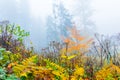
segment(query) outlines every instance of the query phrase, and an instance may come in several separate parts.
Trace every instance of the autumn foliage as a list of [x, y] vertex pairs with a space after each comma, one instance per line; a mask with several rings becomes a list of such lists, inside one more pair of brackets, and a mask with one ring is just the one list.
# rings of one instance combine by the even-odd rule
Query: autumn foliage
[[[120, 68], [119, 66], [114, 64], [113, 62], [113, 58], [111, 56], [110, 61], [110, 63], [106, 63], [108, 62], [105, 60], [103, 66], [102, 66], [99, 64], [101, 60], [99, 59], [102, 59], [98, 57], [98, 59], [94, 58], [94, 56], [91, 57], [90, 53], [91, 49], [91, 45], [93, 44], [94, 40], [93, 38], [89, 38], [89, 36], [85, 36], [80, 34], [80, 31], [75, 27], [70, 28], [72, 29], [68, 29], [69, 33], [69, 36], [67, 37], [62, 36], [62, 42], [54, 42], [56, 41], [51, 42], [48, 48], [42, 49], [42, 51], [39, 55], [32, 52], [34, 52], [35, 51], [31, 50], [24, 49], [18, 46], [16, 50], [12, 52], [7, 49], [8, 50], [4, 49], [7, 47], [1, 48], [0, 49], [0, 80], [119, 80], [120, 78]], [[23, 44], [20, 46], [25, 47]]]

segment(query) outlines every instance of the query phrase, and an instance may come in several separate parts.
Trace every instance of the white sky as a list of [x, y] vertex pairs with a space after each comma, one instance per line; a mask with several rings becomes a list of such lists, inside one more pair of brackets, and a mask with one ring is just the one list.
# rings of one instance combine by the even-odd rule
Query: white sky
[[[19, 24], [27, 29], [30, 29], [31, 36], [34, 42], [35, 40], [36, 42], [36, 43], [39, 47], [41, 42], [42, 43], [41, 47], [42, 45], [42, 48], [45, 43], [44, 43], [46, 39], [44, 35], [46, 35], [45, 28], [45, 21], [46, 17], [52, 13], [52, 1], [56, 1], [54, 0], [0, 0], [0, 21], [6, 19], [12, 22]], [[93, 19], [96, 25], [96, 28], [97, 30], [94, 29], [96, 32], [107, 35], [108, 34], [113, 35], [111, 34], [119, 33], [120, 31], [120, 0], [91, 0], [92, 2], [92, 7], [94, 11], [92, 18], [92, 21]], [[66, 6], [66, 7], [70, 9], [70, 10], [73, 9], [76, 2], [80, 0], [62, 0]], [[73, 13], [76, 11], [72, 11]], [[55, 0], [57, 1], [59, 0]], [[29, 9], [30, 7], [30, 11]]]
[[38, 18], [36, 17], [41, 17], [43, 20], [47, 14], [48, 15], [51, 13], [49, 13], [52, 8], [52, 7], [51, 3], [52, 5], [52, 0], [29, 0], [30, 7], [31, 13], [32, 16], [33, 14], [33, 17]]
[[[120, 32], [120, 0], [92, 0], [92, 7], [94, 10], [93, 17], [92, 17], [96, 25], [97, 32], [101, 33], [102, 34], [114, 34]], [[42, 17], [40, 18], [45, 19], [46, 15], [50, 14], [51, 13], [50, 9], [51, 11], [52, 5], [51, 7], [52, 0], [30, 0], [30, 3], [31, 13], [34, 18]], [[71, 9], [71, 8], [75, 8], [72, 6], [74, 6], [76, 1], [74, 0], [63, 0], [67, 7]]]
[[[92, 18], [94, 21], [96, 25], [97, 32], [101, 33], [102, 34], [114, 34], [120, 32], [120, 0], [91, 0], [92, 2], [92, 7], [94, 10], [94, 12]], [[30, 12], [26, 13], [29, 15], [26, 18], [30, 16], [34, 21], [36, 21], [40, 19], [41, 19], [44, 24], [45, 22], [46, 16], [51, 14], [52, 10], [52, 2], [55, 1], [55, 0], [24, 0], [26, 1], [22, 0], [0, 0], [0, 12], [1, 12], [0, 16], [0, 20], [5, 19], [11, 20], [11, 21], [13, 20], [21, 23], [21, 20], [16, 18], [16, 17], [11, 14], [15, 13], [14, 14], [18, 12], [20, 13], [22, 12], [24, 16], [25, 10], [26, 9], [19, 11], [20, 8], [24, 6], [25, 7], [29, 5], [24, 5], [27, 3], [24, 4], [24, 2], [30, 2], [27, 4], [29, 4]], [[73, 9], [76, 2], [76, 1], [80, 1], [78, 0], [63, 0], [67, 8], [72, 9]], [[12, 8], [12, 5], [17, 5], [17, 7], [18, 11], [14, 10], [16, 8]], [[17, 3], [16, 4], [13, 2], [17, 1]], [[23, 4], [22, 6], [20, 5]], [[18, 19], [16, 20], [13, 19]], [[7, 4], [7, 8], [6, 6]], [[25, 18], [24, 20], [26, 20]], [[56, 0], [57, 1], [59, 0]]]
[[95, 10], [95, 12], [93, 16], [94, 20], [96, 24], [97, 30], [99, 33], [106, 34], [115, 34], [119, 32], [120, 32], [120, 0], [93, 0], [93, 7]]

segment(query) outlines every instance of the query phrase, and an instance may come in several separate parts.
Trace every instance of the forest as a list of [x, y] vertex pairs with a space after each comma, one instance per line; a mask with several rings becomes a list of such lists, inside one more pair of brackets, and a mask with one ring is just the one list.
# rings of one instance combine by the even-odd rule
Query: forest
[[[120, 34], [113, 36], [110, 37], [97, 34], [95, 34], [95, 38], [93, 38], [83, 35], [79, 33], [80, 31], [76, 29], [76, 27], [75, 26], [68, 29], [69, 34], [67, 37], [63, 36], [61, 40], [63, 40], [61, 42], [53, 41], [49, 43], [48, 47], [42, 49], [40, 53], [36, 53], [33, 46], [32, 45], [28, 48], [25, 46], [24, 41], [25, 37], [29, 37], [30, 33], [24, 30], [18, 25], [13, 24], [9, 24], [7, 21], [3, 21], [0, 27], [0, 55], [0, 80], [119, 80], [120, 78], [120, 64], [119, 60], [120, 60], [119, 50], [120, 38]], [[31, 43], [28, 44], [32, 44], [32, 41]]]
[[[90, 0], [85, 0], [88, 2], [84, 2], [84, 0], [80, 0], [82, 4], [77, 5], [76, 11], [77, 11], [76, 15], [78, 15], [76, 20], [73, 19], [74, 15], [72, 15], [62, 2], [56, 3], [55, 1], [52, 5], [53, 9], [52, 11], [52, 15], [48, 15], [46, 19], [46, 24], [42, 27], [45, 27], [46, 33], [46, 35], [41, 36], [37, 35], [33, 35], [33, 36], [38, 37], [42, 39], [42, 36], [44, 36], [46, 40], [42, 40], [42, 42], [38, 44], [36, 44], [39, 48], [36, 49], [34, 41], [29, 40], [28, 38], [32, 36], [31, 32], [27, 30], [22, 26], [16, 23], [12, 23], [8, 20], [4, 20], [0, 21], [0, 80], [120, 80], [120, 33], [113, 35], [104, 35], [95, 32], [95, 25], [94, 21], [91, 20], [92, 11], [90, 7]], [[42, 29], [39, 29], [39, 32], [42, 32]], [[35, 28], [34, 25], [32, 29]], [[47, 45], [43, 44], [42, 43], [47, 43], [45, 44]], [[33, 32], [37, 32], [37, 30]], [[38, 41], [39, 43], [39, 40], [35, 40]]]

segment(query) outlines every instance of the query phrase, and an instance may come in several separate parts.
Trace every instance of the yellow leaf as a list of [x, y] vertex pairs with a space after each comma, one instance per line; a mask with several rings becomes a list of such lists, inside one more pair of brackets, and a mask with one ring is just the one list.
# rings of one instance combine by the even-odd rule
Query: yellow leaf
[[71, 80], [76, 80], [76, 78], [77, 77], [73, 76], [72, 75]]
[[74, 74], [75, 75], [77, 75], [80, 76], [78, 75], [83, 76], [84, 74], [84, 68], [80, 67], [77, 66], [75, 71]]
[[67, 58], [67, 56], [63, 55], [62, 54], [61, 58]]
[[61, 75], [59, 71], [52, 71], [53, 74], [59, 76]]
[[71, 55], [73, 56], [69, 56], [67, 59], [69, 60], [77, 56], [75, 55]]
[[26, 73], [22, 73], [20, 76], [20, 77], [25, 76], [23, 77], [27, 77], [27, 74]]

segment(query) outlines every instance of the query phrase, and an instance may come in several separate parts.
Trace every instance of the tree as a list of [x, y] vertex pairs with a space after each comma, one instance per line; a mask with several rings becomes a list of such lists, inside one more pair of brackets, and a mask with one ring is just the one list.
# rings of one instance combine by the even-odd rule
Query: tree
[[91, 19], [91, 18], [93, 11], [91, 8], [91, 0], [77, 0], [76, 3], [75, 8], [75, 12], [77, 13], [74, 14], [77, 18], [78, 23], [80, 28], [82, 28], [86, 30], [87, 28], [87, 31], [94, 31], [91, 29], [96, 28], [94, 26], [96, 25], [94, 23]]
[[57, 1], [57, 3], [53, 3], [53, 14], [47, 18], [47, 37], [49, 41], [61, 41], [61, 37], [63, 36], [67, 37], [69, 34], [68, 30], [67, 29], [72, 27], [72, 18], [70, 14], [69, 15], [68, 11], [64, 6], [60, 0], [59, 4]]
[[66, 9], [65, 9], [63, 4], [60, 2], [60, 3], [57, 7], [57, 4], [55, 8], [57, 9], [55, 13], [56, 15], [56, 19], [58, 19], [58, 23], [57, 21], [58, 25], [57, 25], [60, 31], [60, 35], [67, 37], [69, 34], [67, 28], [70, 27], [71, 29], [72, 25], [72, 20], [71, 22], [72, 18], [71, 15], [70, 15]]
[[59, 40], [57, 28], [56, 30], [56, 24], [53, 17], [52, 16], [48, 16], [47, 19], [47, 39], [48, 43], [52, 41]]

